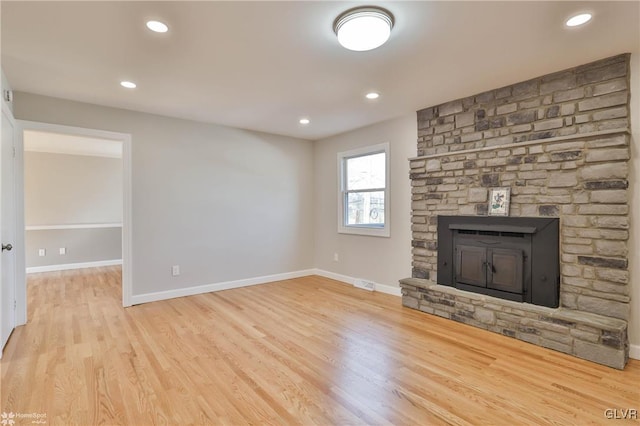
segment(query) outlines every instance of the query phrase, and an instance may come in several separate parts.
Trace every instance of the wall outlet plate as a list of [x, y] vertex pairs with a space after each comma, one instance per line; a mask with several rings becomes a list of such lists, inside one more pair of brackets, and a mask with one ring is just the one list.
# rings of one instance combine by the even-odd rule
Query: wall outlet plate
[[60, 248], [59, 249], [59, 254], [62, 255], [66, 255], [66, 248], [62, 247]]
[[178, 265], [173, 265], [171, 269], [172, 275], [173, 276], [179, 276], [180, 274], [180, 266]]
[[42, 257], [46, 256], [46, 249], [38, 249], [38, 256]]

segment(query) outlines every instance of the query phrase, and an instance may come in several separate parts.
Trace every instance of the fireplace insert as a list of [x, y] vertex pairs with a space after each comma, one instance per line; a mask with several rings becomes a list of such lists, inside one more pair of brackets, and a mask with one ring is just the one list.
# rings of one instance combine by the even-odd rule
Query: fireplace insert
[[524, 302], [550, 307], [559, 307], [559, 222], [557, 218], [539, 218], [470, 216], [438, 216], [438, 256], [437, 279], [439, 284], [509, 300]]

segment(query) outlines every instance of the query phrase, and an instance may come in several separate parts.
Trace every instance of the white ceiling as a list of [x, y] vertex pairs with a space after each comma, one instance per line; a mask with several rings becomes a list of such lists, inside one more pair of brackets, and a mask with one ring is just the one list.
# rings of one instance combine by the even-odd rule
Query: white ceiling
[[[2, 66], [13, 89], [74, 100], [316, 140], [459, 98], [624, 52], [640, 52], [640, 2], [596, 2], [417, 2], [383, 1], [370, 3], [390, 9], [397, 20], [388, 44], [369, 52], [350, 52], [339, 46], [332, 30], [332, 22], [342, 11], [361, 3], [318, 1], [282, 2], [1, 2]], [[575, 12], [588, 10], [594, 14], [594, 20], [581, 28], [565, 29], [564, 20]], [[147, 19], [160, 19], [171, 27], [168, 34], [151, 33], [144, 25]], [[130, 91], [119, 86], [119, 80], [134, 80], [139, 88]], [[381, 93], [381, 98], [368, 102], [363, 96], [372, 89]], [[306, 127], [297, 122], [304, 115], [312, 120]]]

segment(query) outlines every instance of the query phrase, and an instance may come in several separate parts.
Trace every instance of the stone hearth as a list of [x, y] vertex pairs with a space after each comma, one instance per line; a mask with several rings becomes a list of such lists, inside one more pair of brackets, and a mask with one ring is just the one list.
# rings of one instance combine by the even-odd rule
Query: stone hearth
[[[617, 368], [623, 368], [628, 358], [627, 325], [629, 310], [628, 236], [629, 210], [627, 200], [629, 145], [629, 55], [620, 55], [579, 67], [418, 111], [418, 157], [411, 159], [413, 255], [412, 277], [401, 281], [404, 306], [462, 322]], [[437, 284], [437, 216], [487, 215], [489, 188], [511, 187], [510, 217], [557, 217], [560, 221], [560, 307], [556, 309], [503, 300]]]

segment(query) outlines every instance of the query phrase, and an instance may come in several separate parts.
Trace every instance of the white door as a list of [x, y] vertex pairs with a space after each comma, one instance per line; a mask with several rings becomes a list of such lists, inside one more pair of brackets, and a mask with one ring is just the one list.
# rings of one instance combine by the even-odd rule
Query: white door
[[2, 116], [0, 162], [0, 188], [1, 192], [0, 201], [0, 241], [2, 245], [0, 268], [0, 283], [1, 287], [0, 298], [0, 354], [8, 339], [15, 326], [16, 321], [15, 310], [15, 251], [12, 246], [15, 242], [16, 229], [14, 171], [15, 146], [14, 144], [15, 122], [10, 111], [6, 106], [2, 104]]

